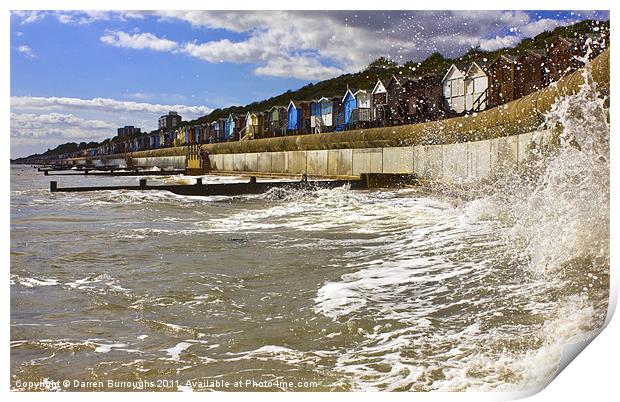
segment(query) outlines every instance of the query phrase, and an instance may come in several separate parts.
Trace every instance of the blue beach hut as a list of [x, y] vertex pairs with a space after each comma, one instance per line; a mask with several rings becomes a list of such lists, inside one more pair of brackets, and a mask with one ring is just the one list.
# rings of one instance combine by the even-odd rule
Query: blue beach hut
[[224, 136], [224, 140], [229, 140], [233, 138], [234, 138], [235, 125], [235, 121], [234, 117], [231, 113], [228, 117], [225, 122]]
[[353, 110], [357, 108], [357, 101], [354, 94], [348, 87], [342, 101], [344, 114], [344, 120], [343, 122], [346, 127], [351, 121]]
[[299, 102], [291, 100], [288, 107], [288, 131], [299, 131], [302, 127], [302, 115], [303, 115], [301, 106]]

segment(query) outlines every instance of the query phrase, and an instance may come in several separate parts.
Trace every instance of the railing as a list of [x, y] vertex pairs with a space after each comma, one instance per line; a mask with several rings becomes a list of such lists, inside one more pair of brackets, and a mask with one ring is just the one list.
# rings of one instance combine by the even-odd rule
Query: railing
[[282, 136], [286, 136], [287, 134], [288, 124], [288, 120], [281, 120], [281, 125], [279, 130], [280, 130]]
[[477, 112], [478, 112], [484, 109], [488, 106], [487, 103], [488, 88], [487, 88], [475, 99], [472, 105], [472, 111]]
[[351, 122], [356, 123], [356, 122], [369, 121], [371, 120], [371, 109], [369, 108], [357, 108], [352, 111]]
[[322, 129], [322, 126], [324, 126], [324, 122], [322, 118], [322, 116], [311, 116], [311, 123], [313, 122], [314, 124], [315, 125], [310, 127], [314, 129], [314, 133], [321, 133]]
[[251, 133], [248, 133], [246, 136], [242, 135], [245, 130], [246, 132], [247, 126], [246, 126], [239, 130], [238, 133], [239, 137], [239, 141], [246, 139], [247, 136], [250, 136], [251, 138]]
[[239, 132], [241, 136], [241, 133], [245, 130], [247, 130], [247, 133], [241, 139], [240, 137], [240, 141], [243, 140], [253, 139], [258, 130], [258, 126], [252, 125], [250, 126], [246, 126]]
[[336, 116], [334, 124], [335, 128], [335, 131], [344, 131], [346, 127], [346, 125], [344, 121], [345, 117], [344, 115], [344, 111], [343, 111]]

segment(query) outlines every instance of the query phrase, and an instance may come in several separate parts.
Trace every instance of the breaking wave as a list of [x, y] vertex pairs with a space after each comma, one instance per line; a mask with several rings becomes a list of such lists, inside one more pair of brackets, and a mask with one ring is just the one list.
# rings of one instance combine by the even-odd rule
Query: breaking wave
[[348, 350], [338, 359], [337, 368], [350, 376], [356, 387], [363, 389], [409, 390], [523, 390], [543, 386], [558, 370], [563, 346], [591, 335], [605, 323], [609, 295], [609, 129], [606, 99], [599, 95], [588, 69], [584, 69], [585, 83], [578, 93], [557, 99], [541, 128], [554, 131], [556, 145], [534, 149], [526, 166], [498, 177], [493, 183], [465, 183], [473, 190], [463, 198], [451, 200], [458, 208], [444, 210], [445, 219], [438, 223], [418, 226], [400, 244], [395, 244], [392, 261], [381, 260], [326, 283], [318, 290], [315, 300], [315, 311], [358, 330], [365, 338], [357, 347]]

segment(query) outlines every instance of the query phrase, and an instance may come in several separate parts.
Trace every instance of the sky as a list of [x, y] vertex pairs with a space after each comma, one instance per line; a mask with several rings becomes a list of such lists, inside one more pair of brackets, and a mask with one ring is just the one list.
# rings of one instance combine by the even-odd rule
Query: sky
[[117, 126], [133, 125], [148, 131], [157, 128], [158, 117], [174, 109], [187, 121], [206, 114], [213, 109], [259, 101], [306, 84], [361, 70], [377, 57], [387, 56], [402, 64], [408, 60], [420, 61], [436, 50], [448, 57], [456, 57], [476, 46], [489, 50], [512, 46], [525, 38], [588, 18], [609, 20], [608, 12], [596, 11], [192, 11], [12, 11], [10, 19], [11, 158], [43, 152], [65, 142], [98, 141], [115, 136]]

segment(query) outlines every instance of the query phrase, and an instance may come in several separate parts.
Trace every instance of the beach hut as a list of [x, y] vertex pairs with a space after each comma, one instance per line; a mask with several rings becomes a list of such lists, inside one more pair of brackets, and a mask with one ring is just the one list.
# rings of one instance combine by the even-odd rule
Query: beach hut
[[515, 94], [516, 62], [513, 58], [503, 55], [488, 66], [489, 78], [489, 100], [490, 106], [497, 106], [511, 101], [516, 99]]
[[465, 111], [470, 111], [477, 112], [485, 109], [487, 105], [488, 90], [489, 82], [488, 76], [481, 66], [474, 62], [473, 61], [467, 69], [464, 75], [465, 97]]
[[283, 134], [283, 129], [286, 130], [287, 128], [288, 117], [288, 112], [287, 107], [275, 105], [270, 108], [267, 112], [268, 116], [267, 121], [268, 126], [267, 130], [269, 136], [278, 136]]
[[272, 115], [269, 109], [264, 111], [260, 112], [260, 117], [261, 115], [260, 122], [260, 129], [262, 133], [261, 137], [264, 138], [271, 137], [272, 135], [271, 131]]
[[387, 97], [386, 120], [386, 125], [398, 125], [408, 123], [409, 107], [412, 87], [416, 79], [415, 78], [406, 76], [397, 78], [396, 76], [392, 75], [392, 76], [386, 85]]
[[317, 100], [319, 111], [319, 116], [316, 123], [320, 125], [319, 129], [321, 132], [326, 131], [331, 131], [333, 128], [333, 113], [334, 109], [333, 104], [333, 100], [327, 97], [323, 97]]
[[267, 111], [263, 111], [261, 112], [257, 112], [258, 125], [257, 129], [257, 133], [255, 134], [255, 138], [263, 138], [265, 137], [266, 129], [266, 124], [267, 115], [268, 115]]
[[219, 124], [218, 119], [210, 123], [211, 129], [211, 133], [210, 131], [211, 137], [211, 141], [212, 143], [219, 142], [220, 140], [220, 135]]
[[548, 66], [548, 82], [555, 82], [565, 75], [574, 71], [579, 68], [582, 64], [576, 57], [581, 55], [583, 51], [580, 47], [577, 41], [560, 36], [556, 40], [550, 47], [547, 52]]
[[465, 74], [454, 64], [452, 64], [443, 78], [442, 82], [444, 99], [449, 109], [457, 113], [461, 113], [465, 111]]
[[519, 98], [540, 90], [546, 83], [546, 56], [543, 50], [527, 50], [517, 59], [515, 87], [515, 94], [516, 98]]
[[290, 100], [287, 110], [287, 118], [288, 122], [287, 129], [290, 132], [295, 133], [299, 133], [303, 132], [303, 101], [296, 101]]
[[371, 91], [359, 89], [354, 94], [356, 102], [356, 107], [353, 112], [353, 122], [356, 123], [360, 123], [360, 122], [365, 124], [371, 120], [371, 97], [372, 99]]
[[346, 129], [351, 122], [353, 111], [357, 106], [356, 99], [352, 90], [348, 87], [342, 99], [342, 112], [338, 114], [336, 121], [336, 125], [335, 130], [340, 131]]
[[178, 128], [174, 130], [173, 144], [174, 146], [178, 146], [182, 145], [184, 140], [184, 136], [182, 128]]
[[238, 141], [245, 135], [246, 125], [246, 114], [234, 113], [232, 115], [234, 122], [234, 126], [233, 130], [234, 140]]
[[235, 119], [232, 113], [231, 112], [225, 122], [224, 134], [223, 139], [224, 141], [228, 141], [235, 140]]
[[219, 133], [218, 126], [219, 128], [218, 122], [219, 121], [215, 120], [210, 123], [206, 123], [210, 126], [209, 136], [210, 134], [210, 142], [213, 143], [219, 142]]
[[321, 133], [322, 123], [321, 108], [321, 104], [319, 100], [311, 100], [310, 103], [310, 133]]
[[258, 118], [259, 113], [252, 111], [248, 111], [245, 117], [245, 132], [242, 134], [245, 136], [250, 136], [247, 138], [257, 138], [259, 131], [259, 116]]
[[371, 118], [374, 122], [376, 126], [383, 126], [385, 122], [386, 115], [387, 99], [387, 92], [385, 86], [381, 80], [377, 80], [377, 82], [371, 92]]
[[222, 142], [226, 141], [226, 125], [228, 121], [228, 118], [220, 118], [215, 122], [216, 126], [217, 140], [218, 142]]
[[204, 143], [211, 143], [213, 142], [212, 135], [212, 125], [209, 123], [203, 123], [203, 129]]
[[174, 129], [168, 128], [169, 129], [165, 129], [165, 146], [173, 146], [174, 144], [175, 137], [175, 133]]
[[310, 121], [311, 116], [310, 103], [309, 101], [302, 101], [298, 103], [301, 108], [302, 115], [301, 120], [302, 123], [301, 128], [301, 134], [307, 134], [311, 132]]
[[265, 137], [271, 137], [274, 135], [272, 131], [273, 121], [272, 119], [273, 117], [272, 113], [271, 108], [262, 113], [263, 115], [263, 125], [262, 129], [264, 138]]
[[405, 91], [407, 109], [407, 114], [406, 123], [413, 123], [439, 119], [445, 117], [447, 111], [443, 96], [443, 76], [434, 74], [429, 74], [416, 78], [407, 80], [404, 87]]
[[159, 141], [160, 137], [158, 132], [151, 134], [148, 137], [149, 143], [149, 147], [150, 149], [154, 149], [159, 148]]

